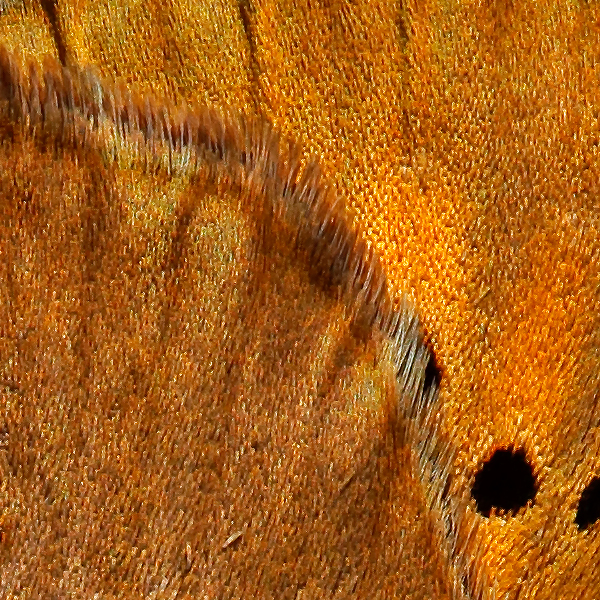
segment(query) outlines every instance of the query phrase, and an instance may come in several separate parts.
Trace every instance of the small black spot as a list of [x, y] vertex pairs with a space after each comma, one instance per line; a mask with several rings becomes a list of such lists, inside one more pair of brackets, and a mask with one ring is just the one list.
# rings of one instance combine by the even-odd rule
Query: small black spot
[[515, 512], [534, 498], [536, 491], [536, 484], [531, 465], [528, 462], [523, 449], [516, 450], [509, 448], [496, 450], [492, 457], [485, 463], [477, 474], [472, 489], [472, 496], [476, 502], [478, 511], [488, 518], [492, 508]]
[[580, 499], [575, 522], [580, 530], [587, 528], [600, 518], [600, 477], [595, 477], [583, 491]]
[[434, 352], [430, 348], [430, 355], [425, 369], [424, 380], [424, 391], [427, 395], [432, 387], [438, 388], [440, 384], [441, 380], [441, 371], [437, 363], [436, 358]]

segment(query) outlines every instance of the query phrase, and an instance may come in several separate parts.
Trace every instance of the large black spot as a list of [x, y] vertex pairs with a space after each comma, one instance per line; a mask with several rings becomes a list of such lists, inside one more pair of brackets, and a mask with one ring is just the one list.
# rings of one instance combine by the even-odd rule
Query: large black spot
[[582, 493], [579, 503], [575, 522], [580, 530], [585, 529], [595, 522], [600, 518], [600, 477], [595, 477], [585, 489]]
[[536, 482], [530, 465], [523, 449], [516, 450], [509, 448], [497, 450], [489, 460], [485, 463], [477, 474], [472, 489], [472, 496], [476, 502], [478, 511], [485, 516], [489, 516], [492, 508], [508, 511], [516, 511], [534, 498], [536, 491]]

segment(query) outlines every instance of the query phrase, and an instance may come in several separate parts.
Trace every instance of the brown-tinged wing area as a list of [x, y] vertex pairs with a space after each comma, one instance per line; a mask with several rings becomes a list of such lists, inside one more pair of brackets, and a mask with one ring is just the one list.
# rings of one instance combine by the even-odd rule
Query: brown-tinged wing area
[[392, 309], [380, 265], [346, 221], [345, 212], [315, 166], [301, 167], [298, 152], [278, 137], [263, 119], [185, 109], [134, 98], [124, 89], [111, 89], [92, 74], [46, 62], [46, 70], [23, 70], [15, 56], [3, 50], [0, 55], [0, 291], [0, 596], [6, 598], [365, 598], [448, 598], [443, 554], [438, 551], [439, 529], [431, 518], [402, 433], [414, 426], [403, 414], [436, 392], [424, 375], [429, 355], [412, 312]]

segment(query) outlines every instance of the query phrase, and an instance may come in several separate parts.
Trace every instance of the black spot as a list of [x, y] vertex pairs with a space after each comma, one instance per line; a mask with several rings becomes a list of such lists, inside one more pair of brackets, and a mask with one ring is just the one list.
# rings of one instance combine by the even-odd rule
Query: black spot
[[438, 388], [440, 384], [441, 380], [441, 371], [436, 361], [435, 355], [432, 349], [430, 349], [430, 355], [425, 369], [424, 380], [424, 391], [427, 395], [432, 387]]
[[515, 512], [534, 498], [536, 491], [536, 485], [531, 466], [528, 462], [523, 449], [516, 450], [509, 448], [497, 450], [489, 460], [485, 463], [477, 474], [472, 489], [472, 496], [476, 502], [478, 511], [485, 516], [489, 516], [492, 508]]
[[580, 499], [575, 522], [580, 530], [587, 528], [600, 518], [600, 477], [595, 477], [583, 491]]

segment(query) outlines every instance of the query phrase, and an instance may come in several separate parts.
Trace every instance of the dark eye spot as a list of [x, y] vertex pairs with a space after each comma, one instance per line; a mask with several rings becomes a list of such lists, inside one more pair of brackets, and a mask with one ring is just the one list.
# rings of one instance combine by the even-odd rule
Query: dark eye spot
[[587, 528], [600, 518], [600, 477], [595, 477], [587, 486], [582, 493], [579, 503], [575, 522], [580, 530]]
[[526, 505], [528, 501], [533, 500], [536, 492], [536, 483], [531, 466], [528, 462], [523, 449], [497, 449], [490, 459], [485, 463], [477, 474], [472, 489], [472, 496], [476, 502], [478, 511], [484, 516], [489, 517], [492, 508], [514, 512]]

